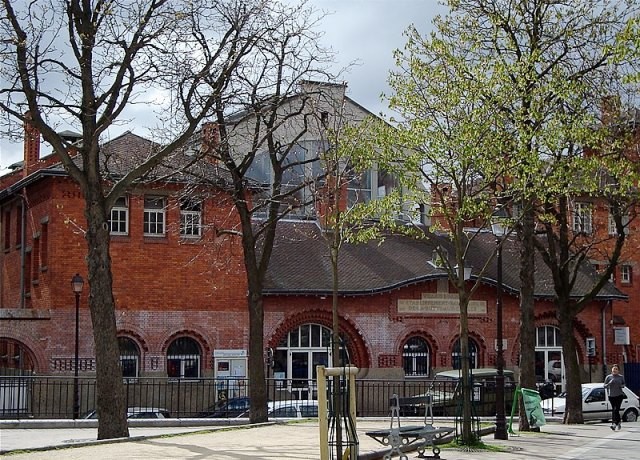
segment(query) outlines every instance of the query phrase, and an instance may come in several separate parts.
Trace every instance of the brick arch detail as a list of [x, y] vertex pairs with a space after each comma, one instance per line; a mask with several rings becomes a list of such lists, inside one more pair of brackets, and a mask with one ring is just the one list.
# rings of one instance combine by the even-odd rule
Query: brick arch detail
[[403, 345], [412, 337], [419, 337], [425, 340], [429, 345], [432, 356], [432, 358], [436, 356], [439, 349], [435, 337], [428, 331], [424, 329], [413, 329], [406, 332], [396, 343], [395, 349], [398, 350], [399, 355], [402, 355], [403, 351]]
[[[583, 339], [582, 341], [576, 341], [576, 351], [578, 354], [580, 364], [585, 362], [584, 357], [586, 356], [585, 347], [585, 339], [588, 337], [594, 336], [586, 324], [581, 320], [577, 318], [574, 318], [573, 323], [574, 334]], [[555, 312], [551, 311], [547, 311], [534, 317], [534, 322], [536, 330], [540, 327], [549, 326], [559, 328], [559, 324]], [[513, 362], [518, 362], [519, 350], [514, 348], [512, 355]], [[518, 339], [520, 338], [520, 334], [518, 332]]]
[[591, 336], [595, 336], [595, 334], [591, 334], [589, 328], [580, 320], [576, 318], [574, 321], [574, 329], [582, 340], [576, 342], [576, 350], [578, 354], [579, 363], [583, 364], [587, 362], [586, 355], [586, 338]]
[[[478, 357], [478, 367], [484, 367], [488, 361], [488, 357], [486, 356], [488, 348], [485, 339], [481, 336], [474, 332], [468, 331], [468, 338], [474, 340], [478, 346], [478, 351], [477, 349]], [[450, 353], [454, 350], [455, 342], [460, 338], [459, 333], [452, 338], [449, 344], [448, 352]]]
[[187, 329], [178, 331], [170, 335], [164, 342], [161, 349], [162, 350], [162, 354], [166, 357], [169, 345], [176, 339], [182, 337], [187, 337], [192, 338], [196, 340], [200, 346], [203, 354], [202, 359], [203, 363], [202, 364], [206, 368], [210, 360], [206, 358], [211, 355], [210, 349], [204, 336], [204, 335], [198, 332], [191, 329]]
[[20, 337], [5, 330], [0, 332], [0, 340], [10, 340], [19, 344], [29, 356], [33, 364], [33, 371], [36, 373], [49, 373], [50, 369], [47, 363], [47, 361], [43, 354], [34, 341], [26, 337]]
[[143, 352], [148, 353], [149, 349], [147, 343], [138, 332], [128, 329], [123, 329], [117, 332], [118, 337], [126, 337], [134, 340]]
[[536, 327], [548, 325], [558, 326], [558, 322], [557, 317], [555, 312], [551, 310], [542, 313], [534, 317], [534, 323]]
[[[275, 348], [283, 340], [290, 331], [304, 324], [319, 324], [330, 329], [332, 328], [332, 313], [324, 310], [310, 310], [290, 316], [281, 322], [268, 341], [268, 347]], [[371, 360], [364, 336], [357, 326], [348, 318], [340, 317], [340, 326], [342, 333], [347, 336], [351, 345], [348, 350], [352, 353], [352, 360], [354, 365], [360, 368], [367, 368], [371, 367]]]

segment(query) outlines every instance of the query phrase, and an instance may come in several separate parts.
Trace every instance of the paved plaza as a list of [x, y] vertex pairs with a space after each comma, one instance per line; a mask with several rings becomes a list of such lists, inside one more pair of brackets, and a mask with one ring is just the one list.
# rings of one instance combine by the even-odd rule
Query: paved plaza
[[[236, 427], [134, 427], [130, 429], [131, 439], [96, 442], [97, 429], [93, 428], [3, 428], [0, 432], [0, 449], [6, 453], [2, 457], [14, 460], [33, 459], [86, 460], [115, 459], [119, 460], [190, 459], [237, 460], [260, 459], [320, 459], [318, 422], [303, 421]], [[519, 460], [540, 459], [585, 460], [605, 458], [609, 460], [629, 460], [637, 457], [637, 450], [640, 443], [640, 422], [625, 424], [622, 431], [611, 431], [608, 424], [564, 425], [557, 423], [550, 423], [544, 426], [540, 433], [516, 433], [506, 441], [494, 440], [492, 433], [483, 437], [485, 443], [500, 447], [499, 451], [467, 451], [451, 448], [443, 449], [440, 455], [443, 460]], [[382, 457], [385, 448], [366, 435], [366, 431], [388, 427], [388, 419], [370, 420], [358, 420], [359, 449], [360, 458], [370, 460]], [[417, 452], [408, 452], [408, 459], [418, 458]], [[436, 424], [447, 427], [447, 422], [443, 421]]]

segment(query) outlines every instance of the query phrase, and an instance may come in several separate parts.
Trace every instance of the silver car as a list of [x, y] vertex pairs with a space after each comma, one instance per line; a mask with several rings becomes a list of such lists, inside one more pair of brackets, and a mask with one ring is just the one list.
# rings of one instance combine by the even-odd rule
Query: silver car
[[[611, 419], [611, 406], [605, 389], [603, 383], [589, 383], [587, 384], [582, 384], [582, 407], [584, 420], [600, 420], [605, 422]], [[640, 413], [640, 402], [636, 394], [628, 388], [624, 388], [625, 397], [622, 402], [620, 411], [623, 421], [629, 422], [633, 422], [637, 420]], [[542, 401], [542, 407], [545, 415], [558, 416], [563, 416], [565, 411], [566, 401], [565, 395], [562, 394], [556, 397]]]

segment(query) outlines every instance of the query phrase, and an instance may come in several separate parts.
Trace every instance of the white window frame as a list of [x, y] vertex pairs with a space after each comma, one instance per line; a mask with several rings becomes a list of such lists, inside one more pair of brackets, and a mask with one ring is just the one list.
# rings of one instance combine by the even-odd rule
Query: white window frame
[[623, 284], [631, 284], [632, 282], [632, 272], [633, 274], [632, 266], [627, 264], [624, 264], [620, 266], [620, 283]]
[[573, 231], [579, 233], [591, 234], [593, 230], [592, 219], [592, 207], [591, 203], [585, 202], [574, 202], [573, 225]]
[[[127, 196], [124, 196], [117, 199], [110, 211], [109, 227], [111, 235], [128, 235], [129, 231], [129, 201]], [[118, 230], [114, 230], [114, 224], [117, 226]], [[119, 229], [124, 225], [124, 231]]]
[[202, 234], [202, 201], [191, 199], [186, 199], [180, 201], [180, 235], [184, 238], [199, 238]]
[[[161, 237], [165, 236], [166, 226], [166, 197], [158, 196], [145, 196], [144, 201], [143, 222], [144, 236]], [[158, 207], [157, 203], [161, 203], [161, 206]]]
[[[609, 235], [616, 235], [617, 231], [614, 218], [611, 211], [608, 216], [608, 231]], [[630, 219], [629, 214], [622, 215], [622, 223], [624, 227], [624, 233], [629, 235], [629, 227], [628, 227]]]

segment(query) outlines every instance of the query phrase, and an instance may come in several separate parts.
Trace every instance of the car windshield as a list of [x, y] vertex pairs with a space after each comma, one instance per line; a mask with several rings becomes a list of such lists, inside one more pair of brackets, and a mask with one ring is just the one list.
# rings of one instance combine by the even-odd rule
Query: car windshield
[[595, 388], [591, 387], [587, 387], [583, 386], [582, 389], [582, 397], [583, 399], [587, 397], [592, 391]]

